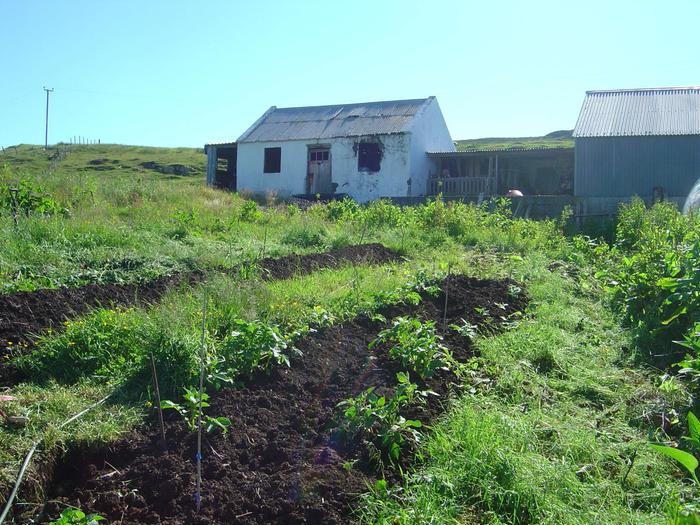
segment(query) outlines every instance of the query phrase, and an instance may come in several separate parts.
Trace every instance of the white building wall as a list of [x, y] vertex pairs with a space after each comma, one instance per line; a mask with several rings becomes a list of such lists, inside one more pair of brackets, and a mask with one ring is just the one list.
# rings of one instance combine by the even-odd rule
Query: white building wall
[[439, 106], [436, 99], [432, 98], [430, 103], [414, 118], [411, 127], [411, 196], [419, 196], [427, 194], [428, 177], [436, 173], [439, 168], [436, 163], [427, 156], [426, 152], [433, 151], [455, 151], [455, 146]]
[[[299, 141], [238, 143], [238, 161], [237, 165], [238, 191], [248, 191], [261, 194], [274, 191], [281, 197], [306, 193], [306, 184], [308, 150], [310, 146], [330, 145], [332, 180], [337, 185], [336, 193], [345, 193], [360, 202], [365, 202], [383, 197], [408, 196], [410, 173], [410, 136], [405, 134], [362, 137], [346, 137], [320, 141], [309, 140]], [[383, 155], [378, 173], [358, 171], [358, 164], [356, 146], [360, 141], [369, 142], [381, 142], [383, 150]], [[263, 173], [264, 163], [264, 149], [271, 147], [281, 147], [281, 173]]]

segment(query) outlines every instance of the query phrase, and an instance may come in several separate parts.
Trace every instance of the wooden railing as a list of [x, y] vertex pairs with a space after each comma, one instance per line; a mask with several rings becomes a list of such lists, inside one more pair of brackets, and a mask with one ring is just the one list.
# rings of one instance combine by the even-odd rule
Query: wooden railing
[[430, 178], [428, 181], [428, 195], [436, 195], [440, 193], [447, 196], [462, 195], [478, 195], [482, 193], [488, 195], [495, 193], [495, 177], [440, 177], [438, 178]]

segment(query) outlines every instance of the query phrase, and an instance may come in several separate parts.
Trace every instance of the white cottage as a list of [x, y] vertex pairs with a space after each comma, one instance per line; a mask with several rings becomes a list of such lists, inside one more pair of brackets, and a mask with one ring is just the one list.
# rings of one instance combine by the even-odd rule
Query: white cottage
[[274, 192], [281, 197], [300, 194], [315, 195], [346, 194], [358, 201], [365, 202], [384, 197], [425, 196], [429, 177], [436, 174], [437, 166], [427, 155], [428, 151], [454, 151], [455, 147], [435, 96], [423, 99], [295, 108], [270, 108], [234, 143], [206, 144], [205, 149], [208, 156], [207, 184], [260, 194]]

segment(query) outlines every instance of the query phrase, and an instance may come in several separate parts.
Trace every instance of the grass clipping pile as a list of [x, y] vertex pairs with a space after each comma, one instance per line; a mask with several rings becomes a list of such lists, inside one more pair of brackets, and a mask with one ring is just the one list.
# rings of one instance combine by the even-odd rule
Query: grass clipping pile
[[[352, 509], [354, 499], [376, 480], [377, 473], [358, 439], [344, 444], [333, 437], [338, 403], [372, 387], [388, 393], [396, 386], [396, 372], [401, 366], [388, 359], [386, 347], [367, 347], [388, 324], [380, 319], [360, 318], [310, 334], [296, 343], [304, 356], [292, 361], [292, 367], [277, 367], [268, 375], [262, 374], [241, 389], [224, 389], [212, 395], [210, 412], [230, 418], [232, 422], [229, 433], [207, 436], [204, 443], [202, 508], [198, 515], [194, 502], [196, 437], [177, 419], [166, 420], [167, 451], [159, 446], [159, 430], [155, 424], [133, 434], [106, 450], [74, 450], [56, 470], [44, 516], [54, 518], [67, 503], [106, 517], [109, 522], [128, 524], [180, 524], [203, 523], [232, 524], [337, 524], [353, 522]], [[452, 324], [497, 325], [526, 306], [525, 294], [513, 294], [514, 283], [452, 276], [442, 283], [438, 295], [423, 294], [420, 304], [390, 307], [381, 312], [388, 322], [399, 315], [435, 322], [438, 327]], [[420, 385], [438, 393], [426, 404], [412, 408], [410, 417], [429, 423], [441, 412], [456, 376], [442, 369]], [[448, 329], [443, 342], [457, 361], [464, 361], [475, 355], [469, 338]], [[448, 292], [447, 314], [445, 318], [445, 288]], [[403, 462], [410, 464], [409, 452]]]

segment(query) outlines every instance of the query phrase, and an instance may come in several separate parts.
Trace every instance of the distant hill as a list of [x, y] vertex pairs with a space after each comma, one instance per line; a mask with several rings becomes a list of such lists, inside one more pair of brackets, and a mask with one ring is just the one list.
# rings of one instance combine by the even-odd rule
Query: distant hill
[[15, 146], [0, 148], [0, 169], [5, 164], [21, 173], [43, 173], [50, 169], [76, 173], [86, 173], [105, 172], [114, 176], [140, 174], [158, 174], [165, 175], [169, 178], [187, 176], [203, 177], [205, 173], [206, 157], [201, 148], [188, 148], [184, 147], [170, 148], [108, 144], [80, 145], [61, 144], [50, 146], [47, 152], [39, 145], [20, 144]]
[[574, 140], [572, 136], [572, 130], [561, 130], [552, 132], [544, 136], [538, 137], [518, 137], [486, 138], [459, 140], [455, 141], [456, 146], [458, 151], [504, 150], [505, 149], [539, 149], [562, 148], [574, 148]]

